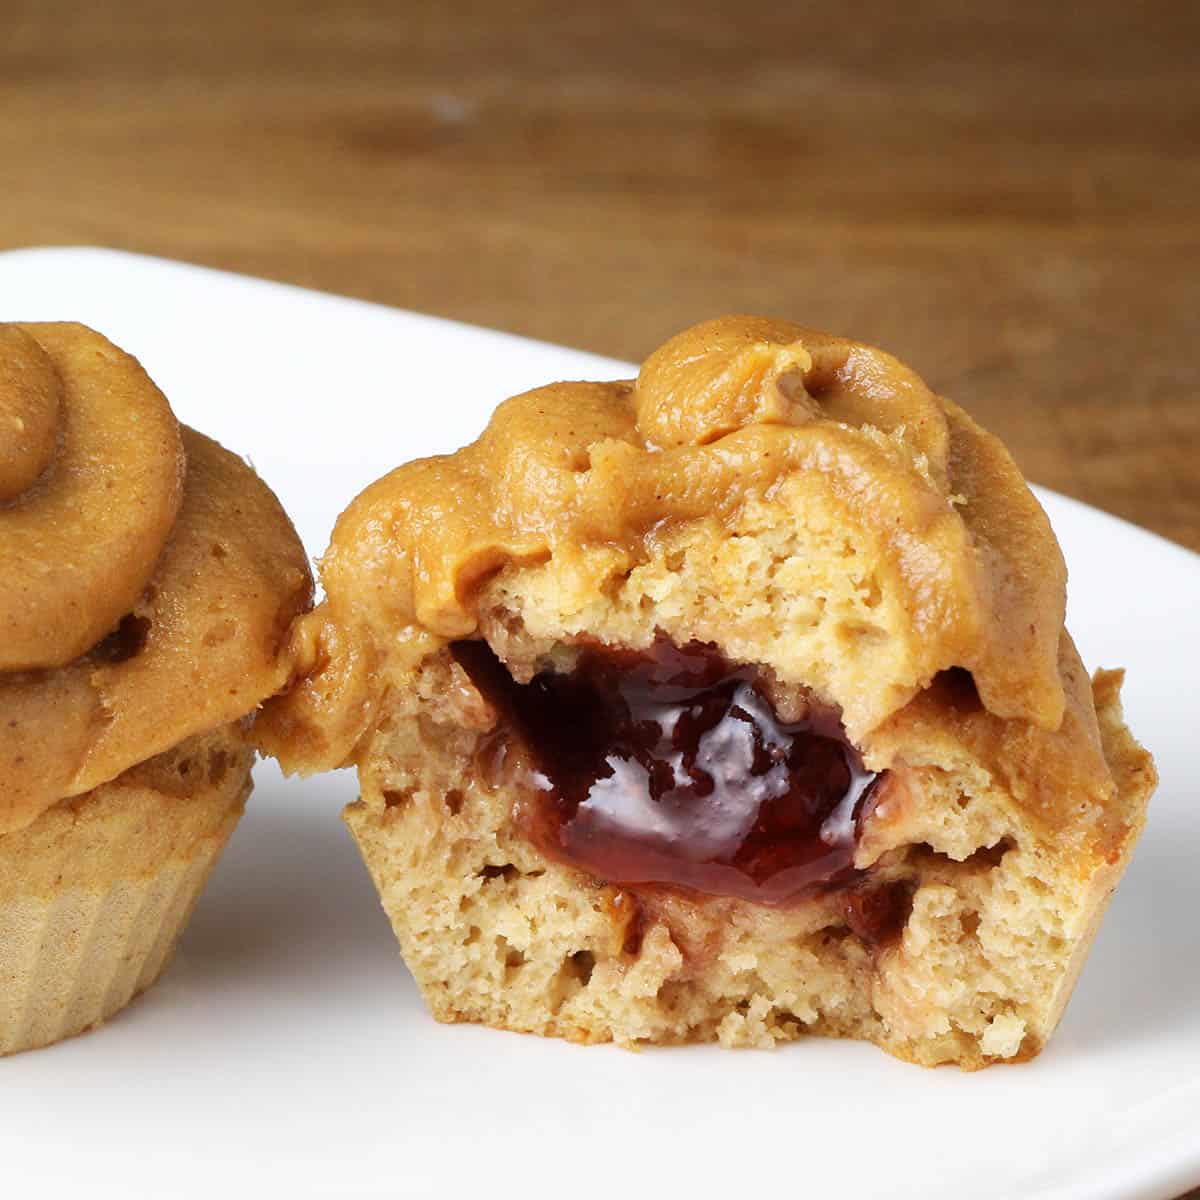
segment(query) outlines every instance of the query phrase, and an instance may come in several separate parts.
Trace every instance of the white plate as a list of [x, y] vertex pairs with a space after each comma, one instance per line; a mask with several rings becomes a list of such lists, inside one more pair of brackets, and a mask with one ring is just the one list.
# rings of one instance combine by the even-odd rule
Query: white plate
[[[257, 793], [164, 981], [100, 1032], [0, 1063], [0, 1189], [6, 1195], [473, 1196], [492, 1190], [533, 1196], [763, 1196], [1061, 1198], [1171, 1197], [1200, 1182], [1200, 811], [1196, 798], [1196, 670], [1200, 656], [1200, 558], [1122, 522], [1055, 495], [1043, 495], [1071, 566], [1070, 624], [1088, 664], [1127, 665], [1130, 724], [1157, 755], [1163, 779], [1141, 847], [1111, 910], [1058, 1035], [1037, 1062], [970, 1075], [906, 1066], [868, 1045], [811, 1039], [770, 1053], [694, 1048], [636, 1054], [435, 1023], [425, 1014], [337, 810], [355, 791], [349, 773], [292, 784], [262, 766]], [[58, 249], [0, 254], [0, 319], [81, 319], [137, 353], [184, 419], [250, 456], [292, 513], [312, 553], [321, 551], [335, 515], [364, 484], [403, 460], [469, 441], [501, 397], [551, 379], [626, 376], [627, 365], [479, 329], [183, 265], [96, 250]]]

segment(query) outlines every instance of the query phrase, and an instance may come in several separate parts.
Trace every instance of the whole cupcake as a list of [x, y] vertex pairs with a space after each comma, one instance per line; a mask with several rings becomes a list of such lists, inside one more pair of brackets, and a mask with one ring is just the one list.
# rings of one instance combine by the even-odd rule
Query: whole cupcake
[[76, 324], [0, 324], [0, 1055], [42, 1046], [91, 1028], [119, 1010], [160, 976], [251, 790], [250, 717], [287, 679], [279, 652], [291, 620], [310, 605], [312, 585], [305, 554], [288, 518], [270, 490], [241, 459], [177, 421], [163, 395], [136, 361], [100, 335]]

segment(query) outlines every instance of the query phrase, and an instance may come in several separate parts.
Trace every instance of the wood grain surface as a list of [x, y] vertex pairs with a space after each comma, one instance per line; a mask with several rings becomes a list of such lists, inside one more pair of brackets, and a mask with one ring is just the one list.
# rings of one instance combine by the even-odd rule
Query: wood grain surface
[[4, 186], [0, 244], [97, 243], [175, 257], [356, 295], [635, 359], [692, 320], [736, 310], [782, 315], [874, 342], [902, 356], [1006, 439], [1030, 477], [1200, 549], [1200, 6], [1186, 2], [851, 4], [541, 3], [367, 4], [208, 1], [200, 6], [7, 0], [0, 9], [0, 173]]
[[1160, 0], [1053, 3], [654, 3], [317, 3], [216, 0], [194, 5], [6, 0], [0, 6], [0, 245], [102, 244], [210, 264], [471, 321], [633, 359], [693, 320], [734, 310], [779, 314], [875, 342], [904, 358], [1005, 438], [1030, 476], [1200, 550], [1200, 4]]

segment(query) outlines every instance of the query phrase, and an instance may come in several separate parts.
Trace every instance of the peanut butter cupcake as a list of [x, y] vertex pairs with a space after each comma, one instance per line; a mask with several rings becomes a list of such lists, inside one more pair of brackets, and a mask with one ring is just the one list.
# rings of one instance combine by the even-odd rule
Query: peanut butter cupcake
[[239, 458], [175, 420], [166, 400], [135, 360], [89, 329], [73, 324], [0, 325], [0, 1054], [42, 1046], [96, 1026], [153, 983], [162, 971], [251, 790], [249, 717], [288, 677], [279, 651], [290, 623], [311, 602], [311, 580], [302, 546], [275, 496]]
[[808, 1033], [868, 1039], [905, 1060], [970, 1068], [1035, 1056], [1051, 1036], [1142, 825], [1155, 769], [1121, 720], [1119, 671], [1087, 676], [1064, 625], [1065, 565], [1046, 517], [1002, 444], [887, 353], [788, 323], [737, 316], [692, 328], [651, 355], [635, 382], [554, 384], [504, 402], [479, 440], [455, 454], [407, 464], [367, 489], [341, 517], [322, 569], [326, 601], [295, 627], [293, 689], [267, 705], [259, 734], [288, 769], [309, 772], [355, 763], [362, 795], [345, 813], [413, 973], [434, 1016], [590, 1042], [770, 1045]]

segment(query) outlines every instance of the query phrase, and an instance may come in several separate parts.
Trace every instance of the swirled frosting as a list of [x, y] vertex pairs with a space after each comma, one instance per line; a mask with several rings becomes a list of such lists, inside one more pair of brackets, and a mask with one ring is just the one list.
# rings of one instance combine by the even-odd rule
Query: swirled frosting
[[287, 679], [279, 653], [288, 625], [312, 598], [308, 564], [291, 524], [271, 492], [242, 461], [199, 433], [178, 425], [165, 399], [135, 360], [93, 331], [74, 324], [8, 325], [0, 329], [0, 832], [22, 827], [59, 799], [82, 793], [188, 737], [248, 714]]
[[896, 605], [901, 652], [878, 666], [872, 687], [844, 688], [822, 698], [840, 707], [850, 735], [861, 739], [949, 667], [970, 670], [987, 712], [1053, 730], [1063, 721], [1065, 699], [1058, 657], [1065, 605], [1065, 566], [1047, 519], [1003, 445], [893, 357], [877, 349], [786, 322], [734, 316], [697, 326], [673, 339], [647, 358], [635, 382], [553, 384], [505, 401], [477, 441], [454, 454], [408, 463], [366, 489], [341, 516], [322, 566], [326, 603], [298, 625], [292, 642], [298, 682], [286, 699], [269, 707], [262, 735], [289, 765], [312, 770], [345, 762], [371, 724], [378, 697], [403, 673], [446, 642], [477, 633], [480, 596], [498, 574], [553, 563], [564, 579], [574, 564], [600, 554], [610, 572], [642, 562], [664, 530], [702, 519], [734, 523], [747, 504], [794, 483], [831, 525], [861, 534]]
[[58, 667], [78, 657], [109, 631], [137, 599], [173, 525], [181, 502], [185, 460], [178, 427], [162, 393], [146, 389], [140, 374], [114, 347], [79, 337], [69, 326], [39, 327], [39, 341], [17, 325], [0, 326], [0, 421], [7, 433], [0, 463], [0, 502], [5, 502], [0, 550], [0, 671]]

